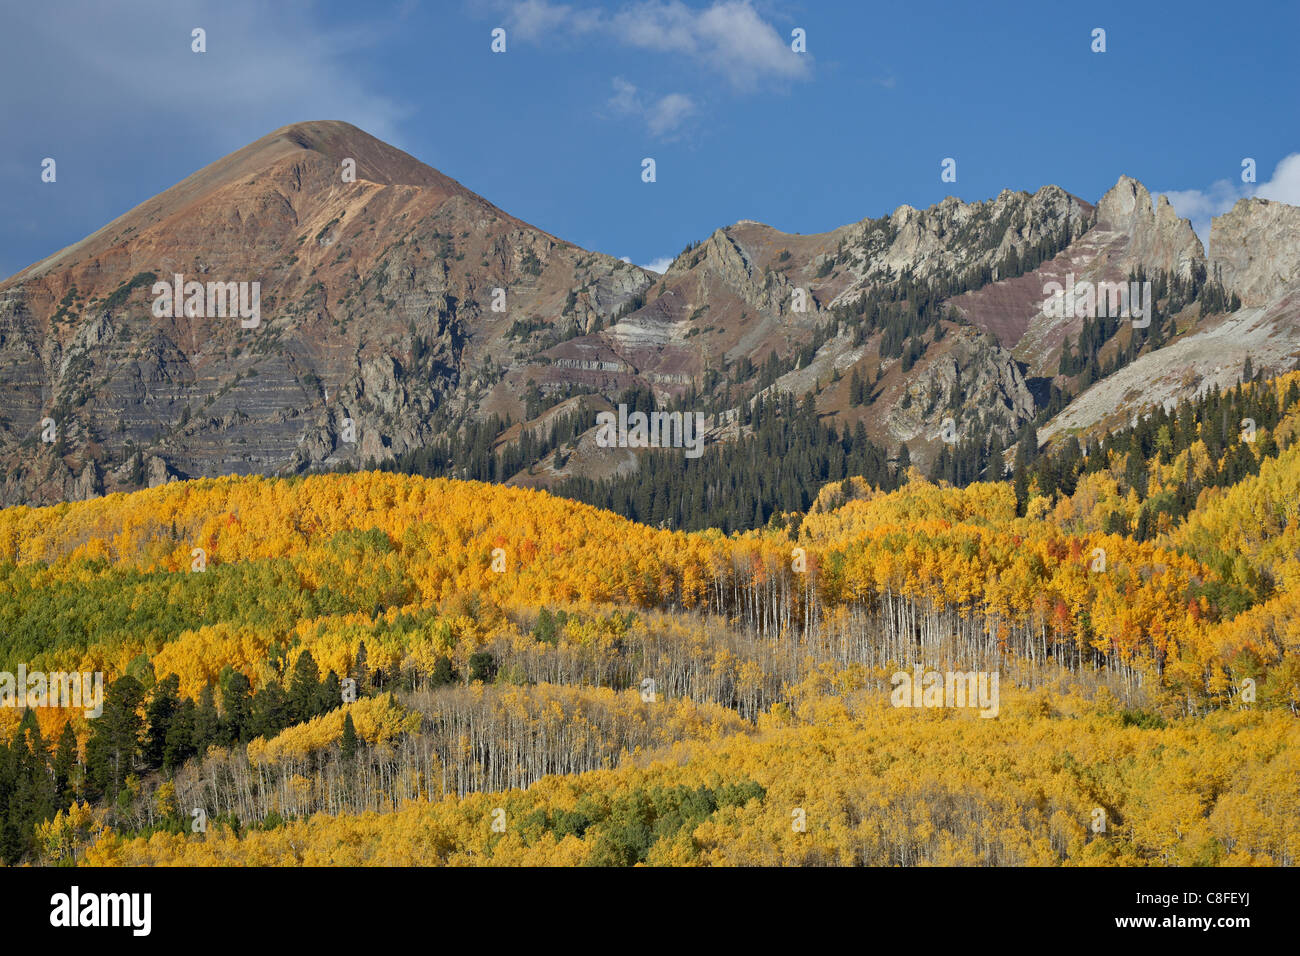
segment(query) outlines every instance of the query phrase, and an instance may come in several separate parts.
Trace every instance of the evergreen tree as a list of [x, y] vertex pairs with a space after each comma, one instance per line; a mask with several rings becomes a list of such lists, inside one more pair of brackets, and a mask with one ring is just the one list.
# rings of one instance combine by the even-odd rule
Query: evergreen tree
[[496, 674], [497, 665], [494, 657], [490, 652], [481, 651], [473, 654], [469, 657], [470, 680], [485, 683], [491, 682]]
[[364, 639], [359, 644], [357, 653], [349, 676], [356, 681], [357, 694], [361, 695], [365, 694], [368, 688], [370, 675], [367, 660], [367, 654]]
[[441, 655], [436, 659], [433, 670], [430, 676], [430, 684], [435, 687], [453, 683], [456, 678], [451, 659], [445, 655]]
[[245, 742], [252, 737], [247, 733], [251, 715], [251, 686], [247, 677], [241, 672], [226, 665], [219, 676], [218, 681], [222, 695], [222, 709], [220, 737], [221, 742], [228, 745], [238, 742]]
[[291, 714], [292, 708], [288, 695], [278, 683], [272, 681], [262, 686], [251, 699], [249, 718], [245, 730], [244, 739], [250, 740], [258, 737], [271, 738], [293, 722]]
[[317, 696], [317, 702], [316, 706], [318, 714], [325, 714], [340, 706], [342, 702], [341, 682], [339, 676], [331, 669], [320, 685]]
[[145, 767], [156, 770], [162, 766], [168, 731], [173, 717], [180, 705], [179, 696], [179, 677], [171, 673], [156, 683], [150, 695], [145, 717], [146, 731], [142, 751]]
[[195, 713], [191, 745], [197, 755], [202, 756], [208, 746], [219, 742], [222, 733], [220, 718], [215, 702], [215, 692], [212, 684], [204, 685]]
[[342, 762], [350, 770], [354, 764], [357, 747], [357, 736], [350, 712], [344, 718], [340, 747], [340, 754]]
[[1026, 512], [1029, 484], [1028, 469], [1022, 454], [1018, 451], [1013, 471], [1013, 489], [1017, 505], [1017, 515], [1023, 516]]
[[164, 742], [161, 764], [164, 772], [170, 774], [186, 760], [198, 752], [194, 744], [198, 709], [192, 699], [184, 698], [176, 710], [168, 727]]
[[319, 708], [319, 670], [309, 650], [304, 650], [298, 657], [292, 673], [288, 695], [290, 719], [294, 722], [304, 722], [323, 712]]
[[78, 742], [71, 720], [64, 724], [58, 740], [53, 770], [56, 797], [58, 798], [60, 809], [65, 809], [70, 805], [74, 795], [74, 771], [78, 764]]
[[1018, 450], [1017, 458], [1024, 461], [1026, 465], [1032, 464], [1039, 457], [1039, 442], [1036, 424], [1031, 421], [1025, 427]]
[[143, 722], [136, 711], [144, 697], [144, 690], [136, 679], [125, 674], [106, 689], [103, 713], [92, 725], [91, 735], [87, 742], [86, 771], [88, 796], [92, 799], [106, 798], [113, 802], [122, 791], [127, 776], [134, 771], [140, 747], [139, 741]]
[[1002, 434], [995, 429], [991, 432], [987, 454], [987, 473], [988, 480], [996, 481], [1003, 479], [1005, 466], [1003, 458], [1004, 454], [1003, 439]]

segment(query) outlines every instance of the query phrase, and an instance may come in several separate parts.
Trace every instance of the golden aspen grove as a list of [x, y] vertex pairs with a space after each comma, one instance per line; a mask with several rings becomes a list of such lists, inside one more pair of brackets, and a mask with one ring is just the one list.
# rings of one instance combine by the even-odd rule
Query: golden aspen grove
[[[0, 669], [104, 674], [103, 715], [63, 706], [1, 709], [5, 861], [86, 865], [1152, 865], [1297, 865], [1300, 851], [1300, 373], [1241, 385], [1222, 401], [1267, 404], [1259, 433], [1243, 439], [1210, 434], [1214, 417], [1151, 426], [1154, 455], [1110, 440], [1085, 456], [1048, 452], [1022, 479], [949, 486], [911, 470], [892, 492], [853, 477], [826, 485], [805, 514], [775, 514], [765, 527], [732, 534], [659, 530], [544, 491], [375, 471], [287, 478], [233, 477], [176, 482], [84, 502], [0, 510]], [[996, 713], [921, 702], [924, 673], [997, 672]], [[898, 671], [916, 675], [917, 697], [899, 706]], [[1238, 476], [1215, 463], [1250, 455]]]

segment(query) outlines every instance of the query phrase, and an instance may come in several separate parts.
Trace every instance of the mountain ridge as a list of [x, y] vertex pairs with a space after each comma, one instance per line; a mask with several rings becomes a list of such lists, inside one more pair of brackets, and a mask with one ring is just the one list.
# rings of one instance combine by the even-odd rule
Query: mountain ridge
[[[813, 395], [819, 417], [847, 431], [857, 426], [892, 459], [904, 443], [923, 465], [943, 457], [945, 420], [967, 442], [999, 433], [1005, 449], [1028, 427], [1098, 386], [1092, 372], [1077, 373], [1087, 322], [1046, 314], [1043, 289], [1068, 274], [1095, 281], [1122, 281], [1135, 272], [1173, 276], [1165, 303], [1179, 309], [1152, 334], [1118, 328], [1093, 345], [1098, 366], [1164, 368], [1166, 343], [1222, 321], [1194, 305], [1221, 273], [1281, 339], [1295, 305], [1284, 295], [1300, 267], [1300, 243], [1251, 254], [1295, 227], [1289, 208], [1257, 199], [1214, 221], [1220, 247], [1208, 259], [1189, 222], [1125, 175], [1094, 205], [1052, 184], [969, 203], [950, 196], [924, 210], [909, 206], [809, 236], [742, 219], [683, 249], [662, 276], [567, 242], [511, 216], [441, 172], [345, 122], [315, 121], [287, 125], [214, 162], [82, 239], [0, 283], [0, 386], [11, 398], [0, 418], [0, 504], [76, 499], [181, 477], [250, 473], [285, 474], [385, 462], [498, 420], [497, 449], [535, 438], [555, 460], [537, 473], [535, 457], [498, 480], [547, 484], [634, 470], [640, 455], [591, 443], [595, 410], [639, 389], [662, 407], [690, 407], [706, 414], [713, 443], [745, 435], [747, 410], [764, 394]], [[198, 281], [260, 281], [264, 328], [250, 334], [218, 318], [153, 318], [145, 285], [175, 273]], [[1041, 435], [1102, 425], [1110, 410], [1085, 401]], [[1300, 346], [1268, 349], [1266, 364], [1283, 371]], [[45, 421], [54, 419], [59, 440], [38, 441]], [[356, 182], [343, 180], [341, 165], [356, 160]]]

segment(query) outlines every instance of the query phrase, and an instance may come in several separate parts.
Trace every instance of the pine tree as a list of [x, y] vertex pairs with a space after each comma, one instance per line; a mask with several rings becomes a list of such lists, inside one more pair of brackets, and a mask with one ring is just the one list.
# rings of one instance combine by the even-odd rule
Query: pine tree
[[208, 684], [203, 687], [195, 713], [191, 745], [197, 755], [202, 756], [208, 746], [219, 741], [221, 733], [220, 717], [215, 702], [215, 693], [213, 685]]
[[470, 680], [487, 683], [492, 681], [495, 676], [497, 665], [494, 657], [490, 652], [481, 651], [473, 654], [469, 657]]
[[162, 755], [162, 769], [169, 774], [197, 752], [194, 744], [197, 709], [193, 699], [184, 698], [174, 714], [166, 733]]
[[316, 708], [318, 714], [325, 714], [340, 706], [342, 701], [341, 684], [340, 677], [331, 669], [318, 688]]
[[435, 687], [453, 683], [456, 678], [451, 659], [445, 655], [441, 655], [436, 659], [433, 670], [430, 676], [430, 684]]
[[350, 770], [354, 765], [357, 746], [357, 737], [354, 724], [350, 712], [344, 718], [340, 747], [340, 755], [343, 763]]
[[159, 769], [162, 765], [167, 735], [171, 721], [179, 706], [179, 676], [170, 674], [156, 683], [151, 693], [145, 716], [146, 730], [142, 751], [142, 755], [146, 766], [151, 769]]
[[145, 694], [139, 682], [129, 675], [123, 675], [106, 689], [103, 713], [93, 723], [92, 732], [87, 744], [86, 768], [88, 796], [93, 800], [103, 796], [111, 801], [117, 798], [125, 782], [127, 775], [133, 772], [139, 751], [139, 739], [142, 721], [136, 712]]
[[220, 739], [227, 745], [252, 739], [247, 732], [251, 714], [251, 686], [247, 676], [226, 664], [218, 680], [222, 695], [222, 714]]
[[78, 741], [70, 720], [64, 724], [58, 740], [56, 754], [53, 766], [55, 790], [59, 808], [63, 809], [70, 805], [74, 794], [73, 774], [78, 762]]
[[1026, 512], [1029, 485], [1028, 468], [1021, 449], [1017, 453], [1013, 471], [1013, 489], [1017, 505], [1017, 515], [1023, 516]]
[[1036, 425], [1032, 421], [1026, 425], [1018, 450], [1017, 458], [1022, 458], [1026, 465], [1031, 464], [1038, 459], [1039, 451], [1039, 443]]
[[987, 476], [989, 480], [997, 481], [1003, 478], [1005, 469], [1003, 439], [1000, 431], [994, 429], [990, 436], [987, 454]]
[[272, 681], [261, 687], [251, 699], [249, 717], [242, 739], [252, 739], [258, 737], [271, 738], [293, 722], [291, 714], [291, 703], [287, 694], [279, 684]]
[[301, 722], [309, 720], [323, 711], [318, 711], [319, 677], [319, 670], [309, 650], [304, 650], [298, 657], [295, 663], [288, 693], [290, 718], [294, 722]]
[[357, 653], [349, 676], [355, 681], [358, 694], [365, 694], [369, 684], [369, 670], [367, 662], [367, 654], [364, 639], [359, 644]]

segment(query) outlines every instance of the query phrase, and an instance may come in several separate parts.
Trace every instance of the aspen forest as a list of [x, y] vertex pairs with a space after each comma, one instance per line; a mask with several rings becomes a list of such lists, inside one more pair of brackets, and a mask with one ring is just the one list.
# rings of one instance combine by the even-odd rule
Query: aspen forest
[[[103, 673], [102, 715], [67, 706], [0, 707], [0, 851], [6, 864], [82, 865], [1227, 865], [1296, 866], [1300, 850], [1300, 372], [1155, 409], [1097, 441], [1068, 437], [1039, 449], [1036, 435], [1007, 451], [1008, 472], [961, 484], [911, 468], [876, 484], [857, 474], [824, 485], [804, 512], [774, 512], [764, 526], [731, 532], [650, 526], [547, 491], [382, 471], [181, 481], [82, 502], [0, 510], [0, 671]], [[1001, 682], [996, 716], [961, 707], [897, 706], [896, 673], [995, 671]]]

